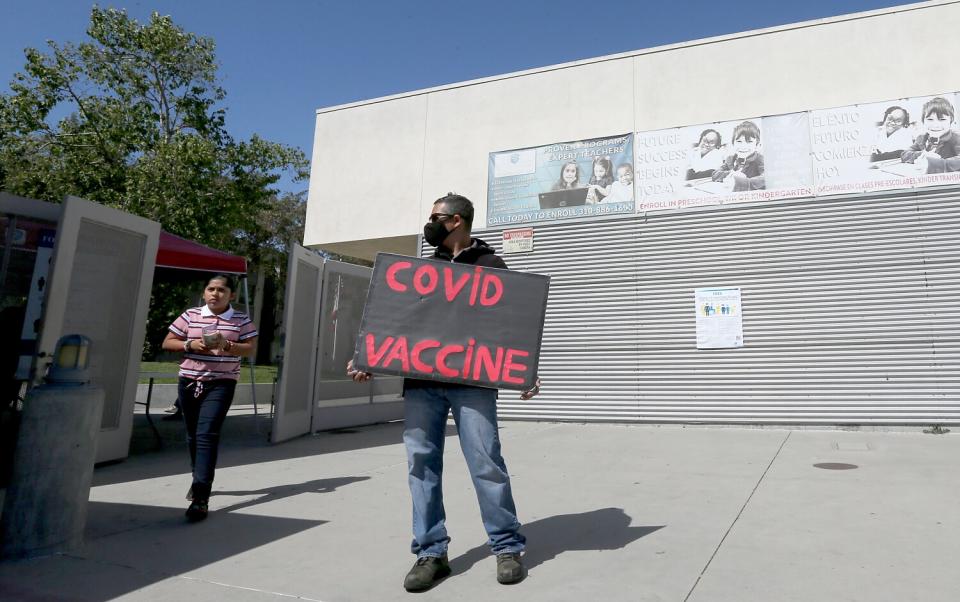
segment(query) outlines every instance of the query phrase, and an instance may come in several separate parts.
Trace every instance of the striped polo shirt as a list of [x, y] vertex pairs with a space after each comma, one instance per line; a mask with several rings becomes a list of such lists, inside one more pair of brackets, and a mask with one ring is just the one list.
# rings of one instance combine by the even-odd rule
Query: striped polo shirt
[[[214, 314], [207, 305], [198, 307], [189, 309], [179, 316], [169, 327], [169, 331], [182, 338], [194, 340], [202, 339], [202, 329], [206, 326], [215, 325], [225, 338], [233, 342], [243, 342], [259, 335], [251, 319], [244, 313], [234, 310], [232, 306], [219, 315]], [[222, 350], [216, 350], [213, 355], [186, 353], [180, 367], [179, 376], [197, 380], [207, 381], [217, 379], [225, 379], [238, 380], [240, 371], [240, 356], [231, 355]]]

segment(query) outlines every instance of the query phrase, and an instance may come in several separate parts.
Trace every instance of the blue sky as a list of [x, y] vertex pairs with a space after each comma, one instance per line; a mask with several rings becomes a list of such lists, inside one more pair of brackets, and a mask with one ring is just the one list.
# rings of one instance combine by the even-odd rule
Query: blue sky
[[[269, 140], [300, 147], [310, 156], [315, 112], [319, 108], [499, 74], [689, 40], [904, 4], [878, 0], [811, 0], [780, 3], [767, 0], [696, 0], [600, 2], [557, 0], [488, 0], [484, 2], [457, 0], [372, 0], [362, 1], [149, 0], [99, 4], [103, 7], [124, 8], [131, 17], [145, 22], [152, 11], [168, 14], [185, 30], [215, 39], [222, 83], [227, 92], [227, 127], [237, 138], [256, 133]], [[48, 40], [83, 42], [92, 3], [80, 0], [2, 0], [0, 27], [0, 91], [6, 92], [13, 73], [22, 68], [24, 47], [43, 47]], [[284, 189], [304, 189], [307, 184], [284, 182]]]

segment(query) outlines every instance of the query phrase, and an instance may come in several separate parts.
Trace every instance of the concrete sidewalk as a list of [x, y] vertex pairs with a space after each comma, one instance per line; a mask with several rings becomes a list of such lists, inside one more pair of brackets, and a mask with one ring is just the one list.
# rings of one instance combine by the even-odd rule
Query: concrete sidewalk
[[[957, 471], [960, 436], [904, 432], [706, 428], [506, 422], [501, 426], [504, 449], [527, 542], [528, 579], [512, 587], [497, 584], [472, 488], [453, 429], [449, 427], [445, 489], [453, 575], [427, 593], [407, 594], [400, 584], [410, 565], [410, 507], [400, 423], [308, 436], [277, 446], [265, 445], [267, 424], [244, 415], [229, 417], [208, 521], [193, 525], [184, 523], [185, 492], [189, 484], [187, 455], [174, 422], [161, 423], [166, 447], [152, 452], [151, 433], [138, 423], [133, 456], [124, 462], [96, 469], [89, 513], [87, 547], [78, 553], [0, 564], [0, 600], [227, 600], [235, 602], [293, 599], [331, 601], [448, 600], [745, 602], [758, 601], [956, 601], [960, 596], [955, 570], [960, 552], [960, 478]], [[857, 468], [834, 470], [814, 467], [820, 463], [848, 463]]]

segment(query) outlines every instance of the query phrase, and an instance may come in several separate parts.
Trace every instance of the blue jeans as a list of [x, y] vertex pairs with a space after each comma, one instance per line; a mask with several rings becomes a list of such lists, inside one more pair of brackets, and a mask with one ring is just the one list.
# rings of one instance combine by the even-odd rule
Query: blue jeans
[[445, 555], [450, 540], [445, 527], [445, 513], [442, 494], [442, 475], [446, 420], [451, 409], [457, 428], [461, 447], [476, 491], [483, 523], [489, 537], [488, 544], [494, 554], [520, 552], [524, 549], [525, 537], [519, 533], [520, 524], [517, 517], [508, 474], [501, 452], [496, 413], [496, 390], [473, 387], [437, 386], [422, 388], [412, 388], [405, 391], [405, 423], [404, 438], [407, 454], [409, 475], [408, 479], [413, 501], [413, 538], [411, 551], [420, 557]]
[[221, 429], [233, 399], [237, 380], [221, 379], [199, 383], [188, 378], [180, 378], [178, 384], [179, 400], [185, 423], [193, 473], [193, 491], [194, 499], [205, 502], [209, 497], [216, 467]]

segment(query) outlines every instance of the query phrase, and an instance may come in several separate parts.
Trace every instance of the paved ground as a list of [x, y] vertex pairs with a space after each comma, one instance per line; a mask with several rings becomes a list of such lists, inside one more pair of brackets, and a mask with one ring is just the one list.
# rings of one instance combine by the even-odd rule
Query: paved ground
[[[956, 601], [960, 596], [956, 573], [960, 549], [960, 436], [901, 432], [668, 427], [507, 422], [503, 426], [504, 449], [528, 543], [529, 578], [514, 587], [497, 585], [473, 493], [452, 427], [449, 431], [445, 488], [454, 574], [426, 594], [406, 594], [400, 584], [414, 557], [408, 554], [410, 512], [399, 423], [309, 436], [273, 447], [265, 443], [267, 424], [244, 412], [230, 417], [208, 521], [188, 526], [182, 517], [189, 478], [178, 423], [160, 423], [166, 446], [159, 452], [140, 417], [130, 459], [95, 471], [85, 548], [75, 553], [0, 564], [0, 600], [275, 601], [290, 599], [331, 601], [449, 600], [745, 602], [758, 601]], [[840, 471], [814, 467], [819, 463], [848, 463], [857, 467]]]

